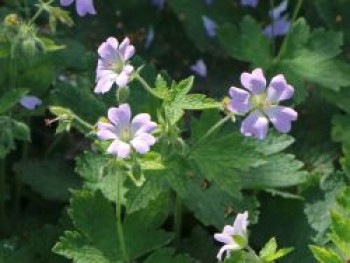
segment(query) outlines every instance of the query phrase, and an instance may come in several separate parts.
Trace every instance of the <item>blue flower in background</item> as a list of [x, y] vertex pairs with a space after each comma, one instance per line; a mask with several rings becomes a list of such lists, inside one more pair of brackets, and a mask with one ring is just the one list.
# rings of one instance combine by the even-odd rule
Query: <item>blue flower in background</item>
[[243, 6], [249, 6], [255, 8], [258, 4], [258, 0], [240, 0], [240, 4]]
[[204, 59], [201, 59], [197, 60], [195, 64], [190, 67], [190, 69], [198, 75], [202, 77], [206, 77], [207, 75], [207, 67], [203, 60]]
[[151, 3], [152, 5], [160, 10], [164, 8], [165, 4], [165, 0], [151, 0]]
[[216, 31], [218, 26], [217, 25], [214, 21], [206, 16], [202, 16], [202, 21], [205, 29], [208, 36], [212, 38], [216, 36]]
[[288, 0], [284, 0], [281, 4], [269, 11], [269, 16], [272, 18], [273, 22], [264, 28], [263, 33], [267, 36], [271, 38], [282, 36], [286, 35], [288, 33], [290, 26], [290, 21], [287, 15], [282, 16], [284, 15], [282, 14], [287, 10], [288, 4]]
[[29, 110], [34, 110], [41, 105], [42, 105], [42, 100], [34, 96], [28, 95], [29, 96], [25, 96], [20, 100], [20, 104], [25, 108]]
[[[93, 0], [76, 0], [76, 9], [79, 16], [84, 16], [88, 14], [95, 15], [96, 13], [95, 6], [94, 8]], [[70, 5], [73, 4], [74, 0], [60, 0], [60, 4], [65, 7]]]

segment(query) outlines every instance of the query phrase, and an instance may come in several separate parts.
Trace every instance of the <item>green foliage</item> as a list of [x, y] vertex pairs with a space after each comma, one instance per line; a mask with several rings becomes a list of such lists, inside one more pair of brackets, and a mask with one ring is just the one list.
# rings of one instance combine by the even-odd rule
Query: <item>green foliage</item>
[[275, 262], [275, 260], [279, 259], [286, 256], [288, 254], [293, 251], [293, 248], [285, 248], [277, 250], [277, 243], [275, 238], [271, 238], [268, 242], [261, 250], [259, 253], [259, 257], [261, 258], [262, 262]]
[[330, 238], [336, 249], [332, 248], [314, 246], [310, 246], [310, 248], [318, 262], [324, 263], [333, 262], [344, 262], [350, 258], [350, 218], [349, 220], [350, 209], [349, 202], [345, 201], [349, 199], [349, 187], [347, 187], [338, 195], [337, 201], [338, 207], [333, 208], [331, 211], [331, 216], [332, 224], [331, 229]]
[[252, 67], [256, 67], [269, 68], [272, 61], [271, 50], [270, 46], [271, 44], [267, 37], [262, 34], [261, 28], [257, 22], [250, 16], [246, 16], [240, 23], [239, 28], [231, 24], [227, 24], [221, 27], [218, 34], [220, 40], [223, 45], [230, 56], [236, 59], [252, 63]]
[[[105, 262], [111, 263], [121, 260], [121, 253], [117, 238], [117, 229], [114, 209], [108, 201], [102, 195], [99, 191], [93, 193], [87, 190], [82, 190], [74, 194], [69, 211], [70, 216], [76, 229], [72, 231], [66, 231], [64, 236], [61, 237], [59, 242], [53, 247], [54, 252], [73, 260], [75, 262]], [[133, 260], [153, 250], [168, 243], [172, 240], [172, 235], [156, 228], [164, 222], [164, 213], [159, 215], [159, 208], [166, 204], [166, 199], [160, 198], [155, 202], [148, 206], [146, 210], [135, 213], [125, 218], [124, 224], [124, 232], [129, 255]], [[147, 238], [152, 234], [152, 239]]]
[[28, 90], [26, 89], [18, 89], [14, 90], [12, 89], [8, 91], [0, 97], [0, 114], [6, 113], [8, 111], [16, 105], [22, 98], [22, 97], [28, 93]]
[[145, 263], [161, 263], [165, 262], [170, 263], [194, 263], [195, 261], [189, 257], [190, 256], [179, 254], [181, 255], [174, 255], [174, 251], [173, 249], [165, 248], [164, 249], [160, 249], [155, 252], [150, 256], [146, 259]]
[[47, 160], [43, 159], [39, 160], [35, 159], [29, 159], [19, 163], [15, 166], [15, 170], [19, 180], [32, 188], [32, 190], [38, 193], [46, 199], [56, 201], [67, 201], [70, 195], [69, 190], [77, 188], [80, 186], [80, 182], [67, 162], [57, 159], [51, 159]]
[[4, 158], [10, 151], [15, 149], [16, 147], [15, 140], [20, 140], [29, 142], [31, 140], [30, 137], [30, 132], [29, 128], [25, 123], [17, 121], [17, 120], [4, 116], [0, 116], [0, 127], [2, 127], [0, 131], [0, 158]]

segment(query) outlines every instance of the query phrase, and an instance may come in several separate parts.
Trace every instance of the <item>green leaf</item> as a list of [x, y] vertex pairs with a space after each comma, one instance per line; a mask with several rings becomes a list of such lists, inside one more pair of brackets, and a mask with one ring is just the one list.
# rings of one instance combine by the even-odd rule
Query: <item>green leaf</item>
[[24, 162], [20, 162], [15, 166], [15, 170], [18, 176], [17, 178], [22, 182], [31, 187], [33, 191], [38, 193], [45, 198], [50, 200], [59, 201], [67, 201], [69, 198], [69, 189], [71, 189], [79, 187], [79, 181], [75, 174], [73, 173], [73, 169], [65, 162], [61, 160], [57, 159], [47, 160], [42, 160], [30, 159]]
[[[113, 168], [114, 159], [110, 157], [95, 153], [91, 152], [86, 152], [76, 159], [76, 166], [75, 171], [84, 179], [83, 184], [84, 188], [94, 191], [100, 190], [107, 199], [111, 201], [116, 202], [117, 198], [117, 190], [116, 192], [119, 177], [123, 175], [121, 172]], [[123, 197], [126, 191], [127, 190], [123, 189]], [[124, 197], [121, 198], [124, 200]]]
[[309, 246], [312, 252], [319, 263], [343, 263], [344, 261], [345, 260], [341, 259], [339, 255], [331, 249], [314, 246]]
[[259, 253], [260, 258], [261, 257], [265, 257], [276, 252], [277, 248], [277, 243], [275, 238], [271, 238], [268, 242], [261, 250]]
[[250, 16], [246, 16], [241, 22], [238, 28], [233, 25], [227, 24], [218, 29], [218, 36], [220, 41], [224, 46], [229, 55], [234, 58], [243, 61], [252, 63], [253, 67], [258, 67], [267, 68], [271, 65], [272, 59], [270, 45], [270, 41], [267, 37], [263, 35], [260, 25]]
[[28, 93], [28, 90], [26, 89], [11, 89], [3, 94], [0, 98], [0, 114], [2, 114], [10, 110]]
[[12, 125], [13, 123], [13, 134], [14, 138], [20, 140], [30, 142], [31, 140], [30, 127], [29, 129], [28, 125], [22, 122], [17, 121], [13, 120]]
[[275, 238], [271, 238], [269, 241], [260, 252], [259, 255], [263, 262], [274, 262], [278, 259], [285, 256], [290, 253], [293, 249], [294, 248], [287, 248], [279, 249], [277, 252], [277, 245], [276, 240]]
[[58, 45], [51, 39], [43, 37], [39, 37], [39, 39], [44, 48], [44, 51], [51, 52], [52, 52], [66, 48], [66, 46], [62, 45]]
[[176, 255], [174, 249], [168, 248], [164, 248], [158, 250], [149, 256], [144, 262], [147, 263], [193, 263], [196, 261], [187, 255], [179, 254]]
[[99, 192], [93, 193], [86, 191], [80, 191], [75, 193], [68, 211], [71, 218], [77, 230], [75, 231], [67, 231], [53, 249], [54, 252], [73, 260], [75, 262], [81, 263], [86, 262], [96, 262], [109, 263], [116, 262], [122, 258], [120, 258], [121, 252], [119, 251], [117, 239], [117, 231], [115, 213], [111, 204], [107, 202]]

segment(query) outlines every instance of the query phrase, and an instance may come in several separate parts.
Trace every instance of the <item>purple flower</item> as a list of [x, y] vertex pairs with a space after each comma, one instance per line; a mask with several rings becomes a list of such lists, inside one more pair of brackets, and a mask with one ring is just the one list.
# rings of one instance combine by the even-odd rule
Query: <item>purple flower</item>
[[190, 69], [198, 75], [202, 77], [206, 77], [207, 75], [207, 67], [203, 60], [204, 59], [201, 59], [197, 60], [195, 64], [190, 67]]
[[25, 108], [29, 110], [34, 110], [41, 105], [42, 105], [42, 100], [41, 100], [38, 98], [37, 97], [28, 95], [29, 96], [25, 96], [20, 100], [20, 104]]
[[154, 145], [156, 141], [155, 137], [150, 134], [157, 128], [157, 124], [151, 121], [151, 118], [149, 114], [143, 113], [136, 115], [131, 121], [131, 112], [129, 104], [123, 104], [116, 108], [110, 108], [108, 111], [108, 118], [111, 123], [99, 122], [97, 125], [98, 130], [96, 135], [102, 140], [113, 140], [107, 150], [108, 153], [115, 155], [121, 158], [128, 158], [132, 150], [132, 149], [141, 154], [145, 154], [150, 150], [150, 146]]
[[155, 33], [154, 30], [153, 26], [151, 26], [148, 31], [147, 35], [146, 36], [144, 47], [147, 49], [150, 47], [154, 40]]
[[[248, 212], [246, 212], [242, 214], [238, 214], [233, 224], [233, 226], [227, 225], [224, 228], [222, 233], [216, 233], [214, 236], [215, 239], [220, 242], [226, 244], [222, 246], [222, 247], [217, 255], [218, 260], [222, 262], [222, 257], [225, 252], [226, 252], [226, 258], [230, 257], [231, 250], [232, 251], [239, 250], [244, 248], [246, 246], [247, 242], [247, 227], [249, 222], [248, 219]], [[242, 244], [242, 242], [238, 242], [235, 240], [235, 236], [239, 236], [240, 240], [246, 244]]]
[[134, 55], [135, 49], [133, 45], [130, 45], [130, 41], [127, 37], [119, 44], [116, 38], [110, 37], [107, 41], [101, 44], [98, 51], [100, 58], [98, 61], [98, 64], [96, 72], [96, 80], [97, 84], [94, 91], [97, 93], [105, 93], [109, 91], [112, 87], [115, 82], [118, 87], [122, 88], [126, 87], [130, 80], [130, 76], [134, 69], [129, 63], [129, 59]]
[[205, 29], [208, 36], [212, 38], [216, 36], [216, 31], [218, 27], [216, 23], [211, 19], [206, 16], [202, 16], [202, 21]]
[[288, 0], [285, 0], [282, 2], [276, 7], [269, 11], [269, 16], [272, 18], [273, 22], [264, 28], [263, 33], [267, 36], [271, 38], [273, 38], [279, 36], [283, 36], [287, 34], [289, 30], [290, 26], [290, 21], [287, 16], [282, 16], [283, 13], [287, 10], [288, 4]]
[[240, 4], [243, 6], [249, 6], [255, 8], [258, 4], [258, 0], [240, 0]]
[[87, 14], [95, 15], [96, 13], [96, 11], [94, 7], [93, 0], [64, 0], [60, 0], [60, 4], [63, 6], [67, 6], [71, 5], [74, 1], [76, 1], [76, 9], [79, 16], [84, 16]]
[[246, 90], [240, 89], [235, 87], [231, 87], [229, 93], [231, 99], [227, 107], [229, 111], [238, 114], [249, 114], [242, 123], [241, 129], [241, 133], [247, 136], [253, 136], [261, 140], [267, 136], [269, 121], [271, 121], [274, 127], [281, 133], [288, 133], [291, 129], [291, 122], [296, 120], [298, 116], [297, 112], [291, 108], [278, 105], [281, 101], [291, 99], [294, 93], [294, 88], [286, 82], [285, 77], [281, 74], [274, 76], [266, 90], [266, 81], [262, 69], [255, 69], [251, 74], [247, 73], [243, 73], [241, 76], [241, 83]]
[[165, 0], [151, 0], [151, 4], [160, 10], [164, 8], [165, 4]]

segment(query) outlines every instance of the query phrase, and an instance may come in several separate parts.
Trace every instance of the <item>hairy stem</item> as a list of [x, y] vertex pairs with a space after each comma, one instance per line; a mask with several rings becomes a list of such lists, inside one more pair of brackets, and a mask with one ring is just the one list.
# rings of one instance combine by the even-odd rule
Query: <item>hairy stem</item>
[[159, 95], [154, 92], [154, 91], [144, 79], [145, 78], [142, 78], [139, 74], [135, 74], [135, 79], [139, 81], [141, 85], [145, 88], [145, 90], [155, 97], [161, 99], [162, 99]]
[[29, 24], [33, 24], [36, 20], [42, 13], [45, 9], [46, 11], [46, 7], [50, 5], [52, 3], [53, 3], [54, 0], [51, 0], [46, 3], [41, 3], [39, 8], [32, 18], [30, 19]]
[[122, 183], [121, 176], [119, 176], [117, 184], [118, 189], [117, 190], [116, 212], [117, 222], [117, 227], [118, 241], [120, 249], [121, 249], [124, 260], [124, 262], [129, 262], [124, 237], [122, 222], [121, 207], [121, 193]]
[[182, 231], [182, 201], [178, 194], [176, 194], [175, 204], [174, 219], [175, 240], [175, 244], [177, 247], [180, 243]]

